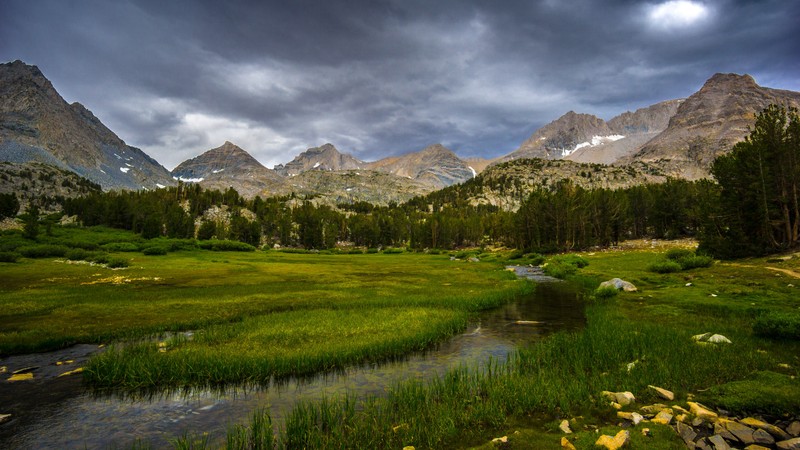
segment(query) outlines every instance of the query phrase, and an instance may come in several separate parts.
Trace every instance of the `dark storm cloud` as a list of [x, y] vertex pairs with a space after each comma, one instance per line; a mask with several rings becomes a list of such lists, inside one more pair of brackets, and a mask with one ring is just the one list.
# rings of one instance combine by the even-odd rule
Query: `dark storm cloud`
[[596, 114], [607, 119], [623, 111], [690, 94], [715, 72], [751, 73], [762, 85], [798, 90], [800, 43], [795, 29], [800, 20], [800, 3], [783, 1], [681, 0], [643, 2], [619, 1], [333, 1], [252, 2], [236, 1], [8, 1], [0, 5], [0, 58], [37, 64], [68, 101], [81, 101], [130, 144], [141, 147], [168, 167], [231, 139], [268, 165], [290, 160], [297, 152], [329, 141], [365, 160], [419, 149], [439, 141], [463, 155], [496, 156], [510, 152], [534, 130], [569, 110]]

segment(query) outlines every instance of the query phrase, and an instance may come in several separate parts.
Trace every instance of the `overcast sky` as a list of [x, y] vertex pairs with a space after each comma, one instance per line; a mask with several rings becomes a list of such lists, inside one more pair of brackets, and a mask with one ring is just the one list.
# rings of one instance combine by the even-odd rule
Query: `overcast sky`
[[750, 73], [760, 85], [800, 91], [800, 0], [768, 0], [540, 1], [442, 0], [252, 1], [112, 0], [80, 1], [0, 0], [0, 61], [21, 60], [38, 66], [68, 102], [80, 101], [130, 145], [139, 147], [170, 169], [182, 161], [231, 140], [269, 167], [289, 161], [302, 150], [329, 142], [365, 161], [418, 150], [432, 143], [441, 143], [462, 156], [496, 157], [511, 152], [535, 130], [570, 110], [594, 114], [604, 119], [661, 101], [691, 95], [715, 72]]

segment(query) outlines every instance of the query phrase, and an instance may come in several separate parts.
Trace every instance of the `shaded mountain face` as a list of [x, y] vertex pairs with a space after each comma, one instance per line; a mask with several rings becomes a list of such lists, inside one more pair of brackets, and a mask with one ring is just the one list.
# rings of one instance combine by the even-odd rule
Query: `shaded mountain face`
[[614, 134], [604, 120], [589, 114], [578, 114], [573, 111], [569, 111], [561, 117], [539, 129], [516, 150], [502, 159], [504, 161], [524, 158], [561, 159], [569, 155], [577, 149], [581, 148], [579, 144], [590, 141], [596, 136], [601, 137], [610, 136]]
[[174, 184], [167, 170], [139, 149], [126, 144], [80, 103], [67, 104], [36, 66], [25, 65], [21, 60], [0, 65], [0, 160], [16, 163], [39, 162], [72, 171], [100, 185], [105, 189], [150, 189]]
[[275, 171], [281, 175], [286, 176], [295, 176], [306, 171], [313, 170], [335, 171], [352, 170], [364, 168], [365, 163], [355, 158], [348, 154], [341, 154], [332, 144], [328, 143], [319, 147], [310, 148], [296, 157], [290, 162], [284, 165], [279, 165], [275, 166]]
[[749, 133], [749, 129], [755, 122], [755, 116], [770, 104], [775, 103], [785, 106], [800, 107], [800, 92], [772, 89], [759, 86], [750, 75], [716, 74], [709, 79], [700, 90], [692, 95], [683, 102], [669, 122], [667, 129], [648, 142], [626, 162], [637, 161], [657, 164], [671, 175], [693, 179], [707, 176], [710, 165], [717, 156], [729, 152], [734, 144], [743, 140]]
[[205, 188], [224, 190], [231, 186], [245, 197], [266, 196], [283, 193], [286, 185], [284, 178], [272, 170], [265, 167], [244, 150], [230, 142], [226, 141], [222, 146], [209, 150], [198, 156], [182, 163], [175, 168], [171, 173], [174, 179], [179, 181], [200, 183]]
[[459, 158], [450, 150], [440, 144], [434, 144], [418, 152], [406, 154], [402, 156], [384, 159], [368, 164], [367, 168], [378, 171], [390, 173], [411, 179], [433, 188], [441, 188], [462, 182], [472, 178], [477, 174], [476, 170]]

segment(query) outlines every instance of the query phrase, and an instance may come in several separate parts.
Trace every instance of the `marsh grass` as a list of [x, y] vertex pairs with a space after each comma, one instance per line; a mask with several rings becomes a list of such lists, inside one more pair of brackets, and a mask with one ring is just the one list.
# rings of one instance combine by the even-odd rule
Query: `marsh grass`
[[[640, 405], [659, 401], [646, 387], [651, 383], [674, 391], [682, 404], [688, 393], [706, 393], [702, 398], [707, 404], [744, 412], [798, 414], [796, 378], [800, 345], [791, 341], [776, 345], [751, 333], [750, 326], [756, 311], [792, 311], [800, 306], [800, 298], [786, 277], [755, 268], [764, 261], [748, 261], [740, 265], [722, 265], [675, 274], [653, 275], [643, 269], [663, 256], [647, 251], [607, 252], [587, 258], [591, 264], [572, 280], [589, 289], [596, 289], [598, 282], [615, 276], [634, 282], [641, 291], [599, 299], [586, 308], [588, 324], [584, 331], [558, 333], [529, 348], [517, 352], [506, 361], [491, 363], [481, 368], [460, 368], [428, 383], [412, 382], [398, 384], [384, 398], [371, 398], [351, 406], [353, 399], [328, 399], [321, 403], [301, 405], [290, 414], [278, 440], [281, 448], [401, 448], [409, 444], [426, 449], [485, 443], [494, 438], [521, 428], [531, 445], [514, 442], [514, 448], [557, 448], [559, 435], [541, 429], [543, 423], [556, 423], [560, 418], [582, 416], [596, 424], [616, 424], [615, 412], [599, 394], [604, 390], [634, 392]], [[634, 444], [659, 449], [684, 448], [669, 428], [654, 426], [652, 439], [636, 434]], [[691, 336], [707, 330], [724, 334], [734, 342], [727, 346], [702, 346], [692, 343]], [[597, 438], [596, 433], [578, 433], [576, 445], [591, 446]], [[619, 430], [613, 426], [604, 426], [602, 432], [613, 435]]]

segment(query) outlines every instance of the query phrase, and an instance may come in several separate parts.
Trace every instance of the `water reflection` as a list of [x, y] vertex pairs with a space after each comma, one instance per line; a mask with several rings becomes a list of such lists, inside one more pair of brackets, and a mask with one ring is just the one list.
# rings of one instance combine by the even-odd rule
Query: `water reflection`
[[567, 283], [544, 283], [539, 285], [533, 295], [501, 308], [482, 314], [464, 332], [428, 351], [414, 354], [400, 360], [369, 364], [309, 377], [276, 380], [269, 386], [241, 386], [211, 389], [187, 389], [170, 392], [141, 392], [134, 395], [117, 392], [92, 392], [73, 387], [79, 394], [55, 405], [44, 405], [34, 414], [37, 418], [17, 433], [6, 446], [12, 448], [89, 448], [128, 447], [138, 438], [156, 448], [169, 447], [169, 440], [185, 433], [210, 433], [212, 441], [224, 439], [226, 431], [233, 424], [246, 423], [254, 410], [265, 407], [278, 423], [297, 401], [311, 401], [347, 393], [359, 396], [380, 395], [395, 384], [404, 380], [425, 380], [443, 374], [446, 370], [463, 365], [472, 366], [483, 364], [491, 359], [502, 360], [517, 348], [534, 343], [543, 336], [556, 331], [582, 327], [584, 323], [583, 309], [575, 291]]

